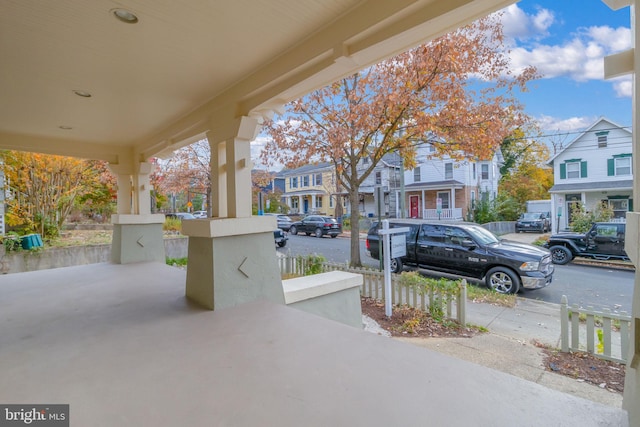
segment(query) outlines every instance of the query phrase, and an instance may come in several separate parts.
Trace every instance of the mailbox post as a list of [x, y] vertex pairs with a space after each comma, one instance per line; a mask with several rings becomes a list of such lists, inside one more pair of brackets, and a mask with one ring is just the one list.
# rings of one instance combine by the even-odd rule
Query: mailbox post
[[[384, 278], [385, 286], [385, 315], [390, 318], [392, 315], [392, 300], [391, 295], [392, 291], [391, 286], [391, 270], [390, 266], [391, 262], [391, 258], [398, 258], [406, 255], [406, 241], [404, 233], [411, 231], [408, 227], [404, 227], [389, 229], [389, 220], [382, 220], [382, 228], [378, 233], [383, 239]], [[394, 244], [391, 243], [391, 235], [396, 235], [394, 239]]]

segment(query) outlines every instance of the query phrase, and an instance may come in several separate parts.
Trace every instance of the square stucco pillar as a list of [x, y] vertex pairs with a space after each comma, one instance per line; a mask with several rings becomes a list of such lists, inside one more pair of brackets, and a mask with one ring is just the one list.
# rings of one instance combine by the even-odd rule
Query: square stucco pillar
[[182, 225], [182, 233], [189, 236], [187, 277], [186, 282], [186, 297], [211, 310], [234, 306], [256, 300], [265, 299], [277, 303], [284, 304], [284, 294], [276, 254], [273, 231], [276, 227], [275, 217], [250, 217], [248, 218], [225, 218], [203, 219], [184, 221]]
[[112, 216], [113, 232], [111, 254], [112, 263], [121, 264], [150, 261], [165, 262], [165, 255], [163, 237], [163, 231], [164, 215], [159, 214], [133, 215], [120, 214]]

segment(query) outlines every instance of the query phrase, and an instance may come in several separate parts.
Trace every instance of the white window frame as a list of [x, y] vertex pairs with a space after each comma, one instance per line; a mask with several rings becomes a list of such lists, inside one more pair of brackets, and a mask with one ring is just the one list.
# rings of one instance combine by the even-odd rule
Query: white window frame
[[413, 171], [414, 177], [413, 175], [414, 181], [415, 182], [421, 182], [421, 170], [420, 166], [417, 166]]
[[446, 192], [437, 192], [437, 198], [440, 198], [442, 201], [442, 209], [449, 209], [450, 207], [450, 192], [444, 191]]
[[566, 178], [569, 179], [576, 179], [581, 178], [581, 166], [580, 162], [570, 162], [566, 163]]
[[453, 163], [445, 163], [444, 168], [445, 166], [444, 178], [445, 180], [449, 180], [453, 179]]
[[481, 165], [481, 179], [484, 180], [489, 180], [489, 164], [484, 163], [482, 164]]
[[[631, 157], [619, 157], [621, 158], [616, 158], [614, 159], [615, 165], [614, 169], [615, 173], [615, 176], [620, 176], [631, 175], [632, 166], [631, 163]], [[627, 163], [626, 165], [622, 165], [619, 163]], [[624, 172], [625, 168], [627, 172]]]

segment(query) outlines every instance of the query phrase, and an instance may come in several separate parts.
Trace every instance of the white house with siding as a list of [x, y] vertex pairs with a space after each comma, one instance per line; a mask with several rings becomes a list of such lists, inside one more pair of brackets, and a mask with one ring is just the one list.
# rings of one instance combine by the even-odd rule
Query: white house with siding
[[[469, 159], [465, 160], [459, 160], [448, 157], [437, 158], [435, 148], [430, 144], [425, 144], [418, 148], [416, 168], [404, 171], [405, 216], [412, 218], [461, 220], [466, 218], [469, 211], [473, 208], [475, 201], [481, 197], [496, 198], [500, 176], [500, 166], [502, 162], [502, 153], [498, 150], [491, 160], [483, 161]], [[401, 209], [398, 205], [396, 215], [401, 216]]]
[[550, 189], [554, 219], [552, 228], [553, 232], [567, 229], [571, 223], [572, 207], [576, 204], [582, 204], [588, 210], [592, 209], [600, 203], [604, 203], [613, 208], [615, 221], [625, 221], [626, 213], [633, 210], [632, 188], [633, 184], [632, 165], [632, 136], [631, 129], [622, 127], [606, 118], [602, 117], [549, 160], [548, 164], [554, 168], [554, 186]]

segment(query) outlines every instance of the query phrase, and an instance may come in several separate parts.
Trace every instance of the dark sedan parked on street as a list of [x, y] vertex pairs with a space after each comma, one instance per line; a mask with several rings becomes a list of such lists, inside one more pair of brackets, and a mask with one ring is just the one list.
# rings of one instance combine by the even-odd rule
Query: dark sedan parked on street
[[288, 231], [293, 235], [297, 235], [299, 233], [305, 233], [307, 236], [312, 234], [316, 237], [320, 238], [325, 235], [329, 235], [333, 238], [337, 237], [342, 231], [341, 224], [334, 218], [326, 216], [315, 215], [311, 215], [304, 218], [300, 221], [294, 222]]

